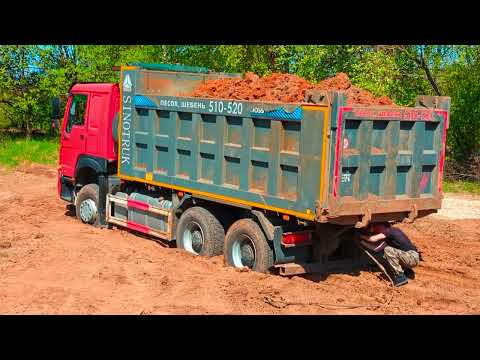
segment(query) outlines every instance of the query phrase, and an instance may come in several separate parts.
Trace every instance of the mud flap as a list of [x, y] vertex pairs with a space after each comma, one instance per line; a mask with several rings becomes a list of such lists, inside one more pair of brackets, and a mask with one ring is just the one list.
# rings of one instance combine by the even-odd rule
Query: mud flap
[[60, 198], [65, 201], [68, 202], [73, 203], [74, 199], [73, 192], [73, 186], [72, 182], [68, 180], [63, 176], [60, 179]]

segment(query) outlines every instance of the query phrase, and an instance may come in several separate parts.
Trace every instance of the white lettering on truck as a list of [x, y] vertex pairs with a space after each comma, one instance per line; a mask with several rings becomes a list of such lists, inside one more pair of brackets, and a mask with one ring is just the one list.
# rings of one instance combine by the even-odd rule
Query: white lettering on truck
[[123, 101], [122, 122], [122, 130], [121, 153], [121, 164], [130, 164], [130, 152], [131, 146], [130, 139], [131, 135], [130, 131], [131, 125], [132, 107], [131, 109], [132, 97], [129, 95], [125, 95], [122, 100]]
[[[160, 99], [160, 106], [165, 107], [173, 108], [176, 110], [175, 108], [186, 109], [190, 110], [191, 109], [203, 111], [207, 111], [211, 113], [225, 113], [229, 115], [243, 115], [244, 107], [243, 103], [239, 102], [232, 101], [228, 102], [224, 101], [209, 101], [208, 108], [206, 102], [196, 101], [179, 100], [165, 99]], [[262, 114], [265, 111], [261, 110]]]

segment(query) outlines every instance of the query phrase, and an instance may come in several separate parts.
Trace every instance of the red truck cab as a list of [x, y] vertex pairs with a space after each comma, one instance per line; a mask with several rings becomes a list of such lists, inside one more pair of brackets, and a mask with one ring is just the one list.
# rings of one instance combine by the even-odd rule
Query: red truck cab
[[60, 198], [71, 203], [75, 203], [76, 190], [83, 185], [94, 183], [99, 184], [110, 174], [115, 173], [117, 162], [117, 145], [112, 133], [113, 124], [118, 117], [120, 93], [118, 84], [110, 83], [83, 83], [73, 85], [70, 90], [64, 114], [60, 136], [60, 147], [58, 177], [58, 193]]

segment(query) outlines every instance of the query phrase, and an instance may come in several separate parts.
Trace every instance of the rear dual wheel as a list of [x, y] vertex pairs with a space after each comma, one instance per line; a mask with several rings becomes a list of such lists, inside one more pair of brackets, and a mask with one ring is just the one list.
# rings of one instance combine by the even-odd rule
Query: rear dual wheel
[[251, 219], [242, 219], [235, 222], [229, 229], [225, 238], [224, 257], [228, 265], [238, 268], [248, 268], [254, 271], [265, 273], [269, 271], [273, 265], [274, 259], [273, 252], [262, 230], [258, 224]]
[[225, 235], [224, 229], [219, 220], [207, 209], [200, 207], [193, 207], [186, 210], [181, 216], [177, 227], [176, 236], [177, 247], [185, 250], [191, 253], [198, 255], [210, 257], [222, 254]]
[[177, 227], [176, 236], [177, 247], [197, 255], [209, 257], [219, 255], [223, 253], [225, 261], [228, 265], [238, 268], [248, 268], [254, 271], [266, 273], [270, 270], [273, 265], [274, 259], [273, 252], [262, 230], [258, 224], [251, 219], [242, 219], [233, 223], [225, 235], [224, 228], [219, 220], [213, 213], [206, 209], [201, 207], [193, 207], [186, 210], [181, 216]]

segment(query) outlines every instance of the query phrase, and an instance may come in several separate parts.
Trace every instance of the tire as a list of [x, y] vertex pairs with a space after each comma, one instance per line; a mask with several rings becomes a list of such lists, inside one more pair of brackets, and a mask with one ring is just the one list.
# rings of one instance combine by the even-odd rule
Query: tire
[[[84, 223], [90, 224], [94, 226], [99, 226], [98, 201], [99, 203], [99, 186], [93, 183], [83, 186], [78, 194], [76, 198], [75, 210], [77, 218]], [[83, 202], [86, 205], [82, 205]]]
[[224, 256], [226, 263], [231, 266], [238, 268], [247, 267], [257, 272], [268, 273], [272, 267], [274, 262], [274, 256], [273, 251], [268, 242], [260, 226], [252, 219], [242, 219], [237, 221], [231, 226], [226, 234]]
[[181, 216], [177, 226], [176, 237], [177, 247], [197, 255], [209, 257], [214, 256], [221, 255], [223, 251], [225, 236], [224, 228], [220, 222], [211, 212], [204, 208], [196, 206], [186, 210]]

